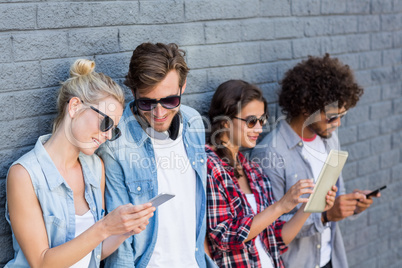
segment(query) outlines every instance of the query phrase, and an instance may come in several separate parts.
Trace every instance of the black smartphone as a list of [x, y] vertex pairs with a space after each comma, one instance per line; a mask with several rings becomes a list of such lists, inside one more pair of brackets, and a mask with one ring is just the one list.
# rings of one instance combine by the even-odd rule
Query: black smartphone
[[386, 188], [386, 185], [383, 186], [373, 191], [368, 194], [366, 194], [366, 198], [368, 198], [372, 196], [375, 196], [377, 193]]

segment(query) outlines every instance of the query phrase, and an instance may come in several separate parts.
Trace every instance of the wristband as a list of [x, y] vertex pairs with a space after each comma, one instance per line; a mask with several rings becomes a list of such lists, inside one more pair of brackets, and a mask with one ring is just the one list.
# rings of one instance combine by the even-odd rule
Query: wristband
[[323, 217], [325, 223], [328, 223], [329, 221], [327, 217], [327, 211], [325, 211], [322, 213]]

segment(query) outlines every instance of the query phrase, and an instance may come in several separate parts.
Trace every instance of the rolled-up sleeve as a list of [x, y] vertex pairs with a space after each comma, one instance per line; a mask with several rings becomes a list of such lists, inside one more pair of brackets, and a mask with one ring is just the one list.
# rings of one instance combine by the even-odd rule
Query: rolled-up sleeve
[[287, 246], [284, 242], [282, 236], [282, 231], [283, 227], [286, 222], [279, 219], [278, 219], [270, 226], [273, 226], [274, 234], [278, 248], [279, 248], [280, 254], [282, 254], [288, 250]]

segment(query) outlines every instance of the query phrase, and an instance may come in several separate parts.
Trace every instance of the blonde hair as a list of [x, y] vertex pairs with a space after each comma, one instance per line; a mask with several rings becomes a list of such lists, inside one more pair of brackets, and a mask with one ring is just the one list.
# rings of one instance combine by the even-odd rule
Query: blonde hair
[[94, 71], [95, 67], [95, 62], [87, 59], [77, 59], [72, 65], [70, 69], [70, 78], [60, 84], [61, 86], [57, 100], [57, 109], [58, 113], [53, 125], [53, 134], [62, 122], [66, 113], [66, 107], [70, 98], [77, 97], [85, 103], [95, 104], [107, 97], [111, 96], [113, 97], [124, 106], [124, 93], [118, 84], [113, 81], [110, 77], [102, 73], [97, 73]]

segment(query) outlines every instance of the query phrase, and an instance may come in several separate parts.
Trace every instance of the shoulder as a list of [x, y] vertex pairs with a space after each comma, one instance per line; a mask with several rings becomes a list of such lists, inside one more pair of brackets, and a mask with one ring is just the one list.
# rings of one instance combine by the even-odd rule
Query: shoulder
[[278, 127], [274, 129], [263, 138], [256, 146], [251, 152], [252, 159], [256, 157], [262, 157], [266, 156], [270, 153], [275, 153], [279, 154], [283, 153], [283, 148], [287, 148], [286, 142], [285, 141], [278, 128]]
[[208, 161], [210, 161], [214, 163], [215, 162], [220, 162], [221, 160], [220, 158], [213, 149], [210, 145], [206, 144], [205, 146], [205, 150]]
[[28, 171], [25, 167], [18, 163], [11, 166], [8, 172], [7, 179], [8, 180], [12, 179], [15, 180], [15, 179], [22, 180], [30, 179], [30, 176]]
[[[258, 162], [251, 159], [246, 158], [242, 153], [242, 158], [243, 158], [245, 159], [240, 161], [244, 161], [244, 165], [247, 165], [249, 169], [252, 169], [260, 173], [262, 173], [262, 171], [260, 165], [257, 163]], [[240, 153], [239, 154], [240, 156]]]
[[31, 176], [27, 169], [23, 166], [20, 164], [15, 164], [10, 167], [7, 177], [6, 181], [7, 187], [7, 191], [8, 195], [13, 196], [16, 194], [17, 196], [21, 196], [29, 197], [26, 195], [35, 195], [33, 186]]
[[36, 154], [35, 153], [35, 148], [33, 148], [33, 149], [23, 155], [15, 161], [12, 165], [13, 166], [17, 164], [19, 164], [23, 166], [31, 165], [35, 165], [37, 164], [39, 165]]
[[188, 118], [191, 118], [193, 116], [197, 116], [201, 117], [200, 113], [198, 111], [191, 107], [185, 105], [181, 105], [180, 108], [180, 112], [181, 110], [182, 115]]
[[209, 185], [209, 191], [217, 191], [219, 188], [219, 191], [224, 191], [229, 188], [234, 187], [231, 175], [230, 175], [226, 169], [227, 165], [222, 160], [213, 150], [210, 146], [206, 145], [205, 147], [207, 158], [207, 181]]
[[13, 163], [9, 169], [7, 177], [8, 176], [17, 174], [18, 176], [26, 174], [30, 179], [31, 177], [31, 173], [39, 172], [40, 172], [41, 167], [35, 154], [34, 149], [32, 149], [32, 150], [23, 155], [17, 160]]
[[122, 131], [122, 136], [115, 140], [111, 141], [107, 140], [102, 144], [100, 146], [95, 152], [95, 154], [103, 159], [103, 161], [107, 161], [105, 159], [110, 157], [114, 159], [118, 153], [122, 148], [126, 148], [131, 142], [132, 141], [128, 142], [128, 138], [129, 140], [131, 136], [131, 133], [125, 129], [120, 128], [120, 131]]
[[194, 127], [194, 126], [198, 127], [205, 128], [203, 122], [202, 117], [198, 111], [193, 108], [190, 107], [185, 105], [181, 105], [180, 108], [180, 112], [183, 118], [183, 121], [189, 125], [190, 127]]
[[221, 174], [225, 172], [221, 158], [217, 155], [215, 151], [208, 145], [205, 145], [205, 150], [207, 158], [207, 165], [208, 173], [212, 173], [217, 174], [217, 173]]
[[242, 163], [243, 168], [249, 171], [250, 172], [254, 173], [259, 176], [261, 176], [263, 175], [263, 171], [259, 163], [258, 159], [256, 159], [257, 161], [247, 158], [245, 154], [240, 152], [239, 153], [239, 158]]

